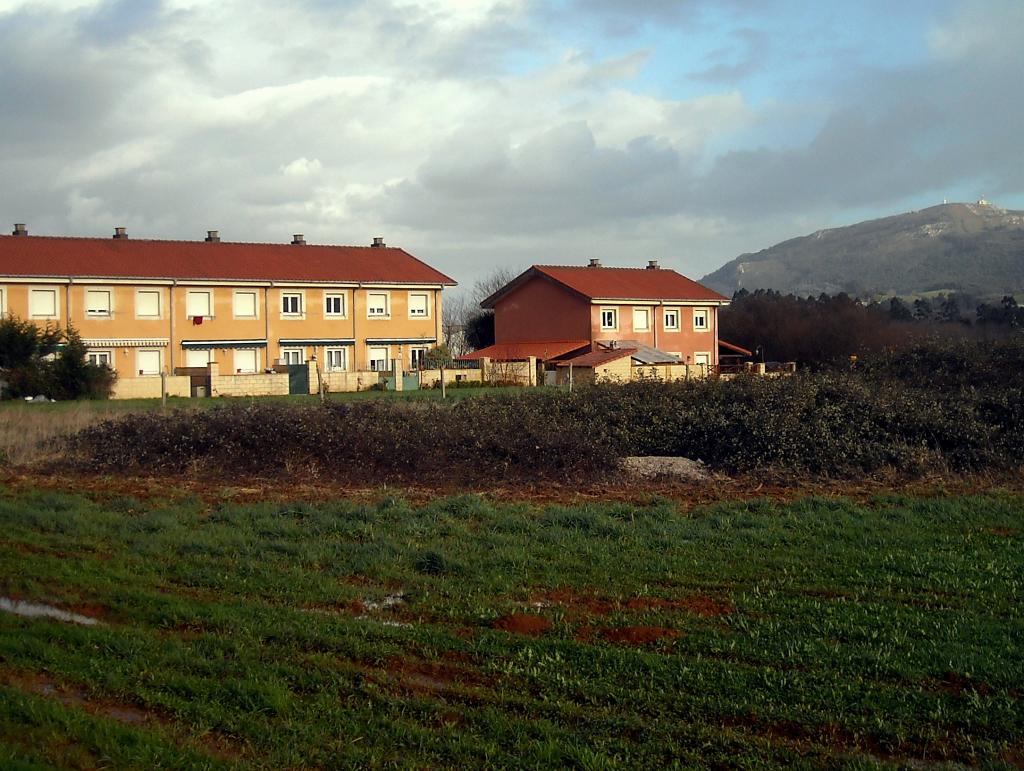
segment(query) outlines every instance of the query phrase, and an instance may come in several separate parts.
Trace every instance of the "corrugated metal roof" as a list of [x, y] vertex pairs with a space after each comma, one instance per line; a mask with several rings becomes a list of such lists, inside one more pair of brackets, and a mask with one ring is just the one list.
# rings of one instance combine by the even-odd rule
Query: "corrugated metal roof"
[[182, 280], [209, 280], [347, 282], [447, 285], [454, 286], [456, 282], [400, 248], [222, 242], [22, 236], [0, 236], [0, 275], [24, 277], [168, 278]]

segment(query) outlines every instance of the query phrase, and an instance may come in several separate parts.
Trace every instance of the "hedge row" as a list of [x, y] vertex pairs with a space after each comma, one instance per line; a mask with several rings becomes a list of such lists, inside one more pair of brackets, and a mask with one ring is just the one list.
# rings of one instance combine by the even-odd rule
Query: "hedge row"
[[382, 400], [307, 406], [260, 404], [158, 414], [130, 415], [86, 429], [72, 440], [73, 462], [87, 469], [268, 475], [281, 472], [357, 482], [408, 482], [585, 479], [613, 472], [618, 457], [629, 455], [672, 455], [700, 459], [713, 468], [730, 473], [769, 470], [846, 478], [891, 468], [912, 475], [934, 470], [972, 471], [1018, 467], [1024, 452], [1024, 386], [1018, 383], [938, 385], [925, 378], [913, 385], [868, 368], [773, 379], [666, 383], [651, 381], [580, 389], [574, 393], [526, 390], [514, 396], [482, 396], [449, 404]]

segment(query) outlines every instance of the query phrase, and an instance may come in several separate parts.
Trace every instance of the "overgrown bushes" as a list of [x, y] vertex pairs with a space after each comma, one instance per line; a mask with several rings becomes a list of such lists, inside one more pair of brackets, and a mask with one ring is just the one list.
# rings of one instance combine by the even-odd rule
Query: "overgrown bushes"
[[407, 482], [585, 479], [612, 472], [618, 457], [629, 455], [672, 455], [701, 459], [715, 469], [731, 473], [761, 470], [846, 477], [892, 469], [912, 475], [931, 470], [971, 471], [1017, 467], [1024, 450], [1024, 389], [1014, 378], [1024, 370], [1024, 342], [1000, 344], [985, 351], [918, 351], [844, 370], [773, 379], [743, 378], [731, 381], [639, 382], [582, 389], [572, 394], [551, 390], [526, 390], [513, 396], [483, 396], [454, 404], [376, 401], [306, 406], [259, 404], [219, 408], [208, 411], [132, 415], [84, 430], [72, 441], [76, 462], [89, 468], [189, 472], [307, 475], [360, 482], [400, 481]]

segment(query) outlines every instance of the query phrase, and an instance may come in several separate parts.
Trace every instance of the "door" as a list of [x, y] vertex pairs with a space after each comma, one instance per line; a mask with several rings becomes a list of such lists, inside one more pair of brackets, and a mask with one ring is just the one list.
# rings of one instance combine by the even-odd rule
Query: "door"
[[711, 360], [710, 353], [694, 353], [694, 363], [699, 369], [699, 373], [701, 376], [705, 376], [709, 374]]
[[288, 364], [289, 386], [289, 394], [309, 394], [309, 367], [305, 364]]

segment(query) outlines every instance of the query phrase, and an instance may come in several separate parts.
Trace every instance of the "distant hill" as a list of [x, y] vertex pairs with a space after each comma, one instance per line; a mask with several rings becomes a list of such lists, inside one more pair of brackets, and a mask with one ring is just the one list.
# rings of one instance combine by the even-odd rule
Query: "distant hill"
[[737, 289], [769, 288], [801, 295], [844, 292], [862, 297], [885, 295], [907, 295], [936, 291], [964, 291], [978, 297], [1024, 296], [1024, 211], [1006, 211], [983, 200], [975, 204], [946, 204], [795, 238], [753, 254], [743, 254], [702, 279], [701, 283], [730, 296]]

